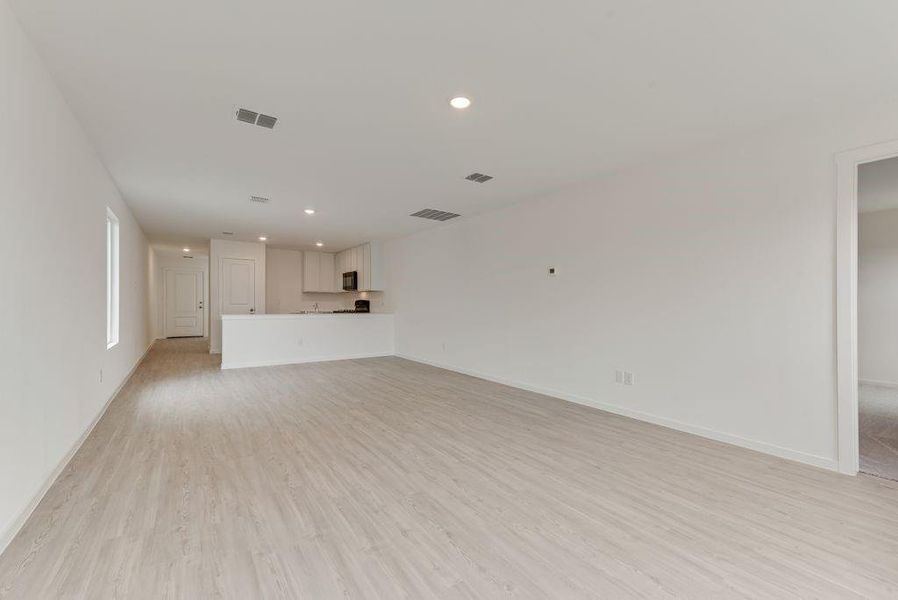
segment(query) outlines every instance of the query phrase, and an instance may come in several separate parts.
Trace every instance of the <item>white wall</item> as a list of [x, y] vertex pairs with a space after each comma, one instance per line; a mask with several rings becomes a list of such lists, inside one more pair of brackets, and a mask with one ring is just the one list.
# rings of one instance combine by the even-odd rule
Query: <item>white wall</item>
[[[454, 222], [387, 244], [389, 304], [396, 310], [397, 350], [402, 355], [474, 373], [829, 468], [836, 468], [837, 450], [834, 338], [834, 152], [898, 138], [897, 106], [882, 104], [840, 115], [814, 115], [670, 157], [502, 210]], [[634, 372], [638, 384], [631, 387], [613, 383], [617, 369]], [[546, 277], [549, 265], [559, 269], [556, 279]]]
[[[858, 343], [859, 377], [862, 381], [898, 384], [898, 209], [893, 209], [859, 214], [858, 316]], [[862, 177], [859, 181], [860, 188], [865, 184]]]
[[[146, 240], [90, 144], [5, 2], [0, 2], [0, 110], [6, 116], [0, 126], [0, 253], [5, 258], [0, 293], [0, 427], [0, 551], [4, 547], [55, 474], [148, 347], [150, 336], [147, 280], [150, 255]], [[120, 343], [112, 349], [106, 350], [105, 315], [105, 212], [108, 205], [120, 220], [121, 268]]]
[[164, 338], [164, 316], [165, 270], [176, 268], [199, 270], [203, 272], [204, 290], [204, 297], [206, 309], [204, 317], [204, 336], [209, 336], [209, 298], [209, 256], [199, 252], [193, 252], [186, 256], [181, 252], [167, 248], [152, 248], [153, 260], [151, 282], [150, 286], [152, 303], [152, 329], [154, 338]]
[[264, 243], [244, 242], [227, 240], [211, 239], [210, 245], [210, 353], [221, 353], [221, 319], [220, 276], [221, 260], [225, 258], [251, 259], [255, 261], [255, 288], [256, 314], [262, 314], [266, 313], [266, 248]]

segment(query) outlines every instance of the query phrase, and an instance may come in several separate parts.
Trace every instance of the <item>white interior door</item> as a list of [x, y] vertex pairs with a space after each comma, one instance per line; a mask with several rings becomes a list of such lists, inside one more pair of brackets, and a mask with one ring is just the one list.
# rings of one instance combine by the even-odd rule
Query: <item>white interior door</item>
[[179, 337], [202, 336], [204, 332], [204, 317], [205, 313], [204, 290], [204, 272], [186, 269], [166, 269], [164, 283], [165, 312], [164, 319], [164, 337]]
[[251, 314], [256, 312], [255, 301], [255, 261], [251, 259], [245, 259], [223, 258], [221, 265], [221, 287], [221, 314]]

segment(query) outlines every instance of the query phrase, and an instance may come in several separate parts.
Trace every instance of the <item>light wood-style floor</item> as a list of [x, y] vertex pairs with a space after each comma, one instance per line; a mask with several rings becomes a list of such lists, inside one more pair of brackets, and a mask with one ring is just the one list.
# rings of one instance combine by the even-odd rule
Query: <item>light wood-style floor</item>
[[0, 597], [32, 599], [364, 598], [609, 598], [898, 598], [898, 483], [866, 476], [846, 477], [393, 357], [222, 372], [198, 341], [159, 342], [0, 561]]
[[859, 424], [860, 468], [862, 472], [898, 481], [898, 387], [863, 384], [859, 386]]

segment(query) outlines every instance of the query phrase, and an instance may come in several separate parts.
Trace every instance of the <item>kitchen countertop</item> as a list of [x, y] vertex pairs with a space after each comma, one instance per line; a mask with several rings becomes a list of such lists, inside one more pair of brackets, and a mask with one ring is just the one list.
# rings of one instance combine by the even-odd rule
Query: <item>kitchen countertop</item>
[[291, 319], [309, 317], [340, 317], [355, 318], [361, 316], [365, 317], [378, 316], [392, 316], [392, 313], [384, 313], [368, 312], [370, 313], [356, 312], [337, 313], [329, 312], [307, 313], [278, 313], [248, 314], [227, 314], [221, 315], [222, 320], [229, 320], [252, 319], [258, 320], [265, 319]]

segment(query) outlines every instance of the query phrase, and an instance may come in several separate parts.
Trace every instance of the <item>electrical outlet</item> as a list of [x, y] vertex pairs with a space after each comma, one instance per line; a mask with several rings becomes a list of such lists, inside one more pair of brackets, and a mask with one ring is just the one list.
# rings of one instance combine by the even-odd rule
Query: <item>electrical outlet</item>
[[615, 383], [618, 384], [622, 384], [623, 382], [623, 378], [624, 376], [623, 371], [619, 370], [615, 370]]
[[623, 381], [624, 385], [634, 385], [635, 379], [633, 373], [628, 372], [624, 372], [623, 377]]

